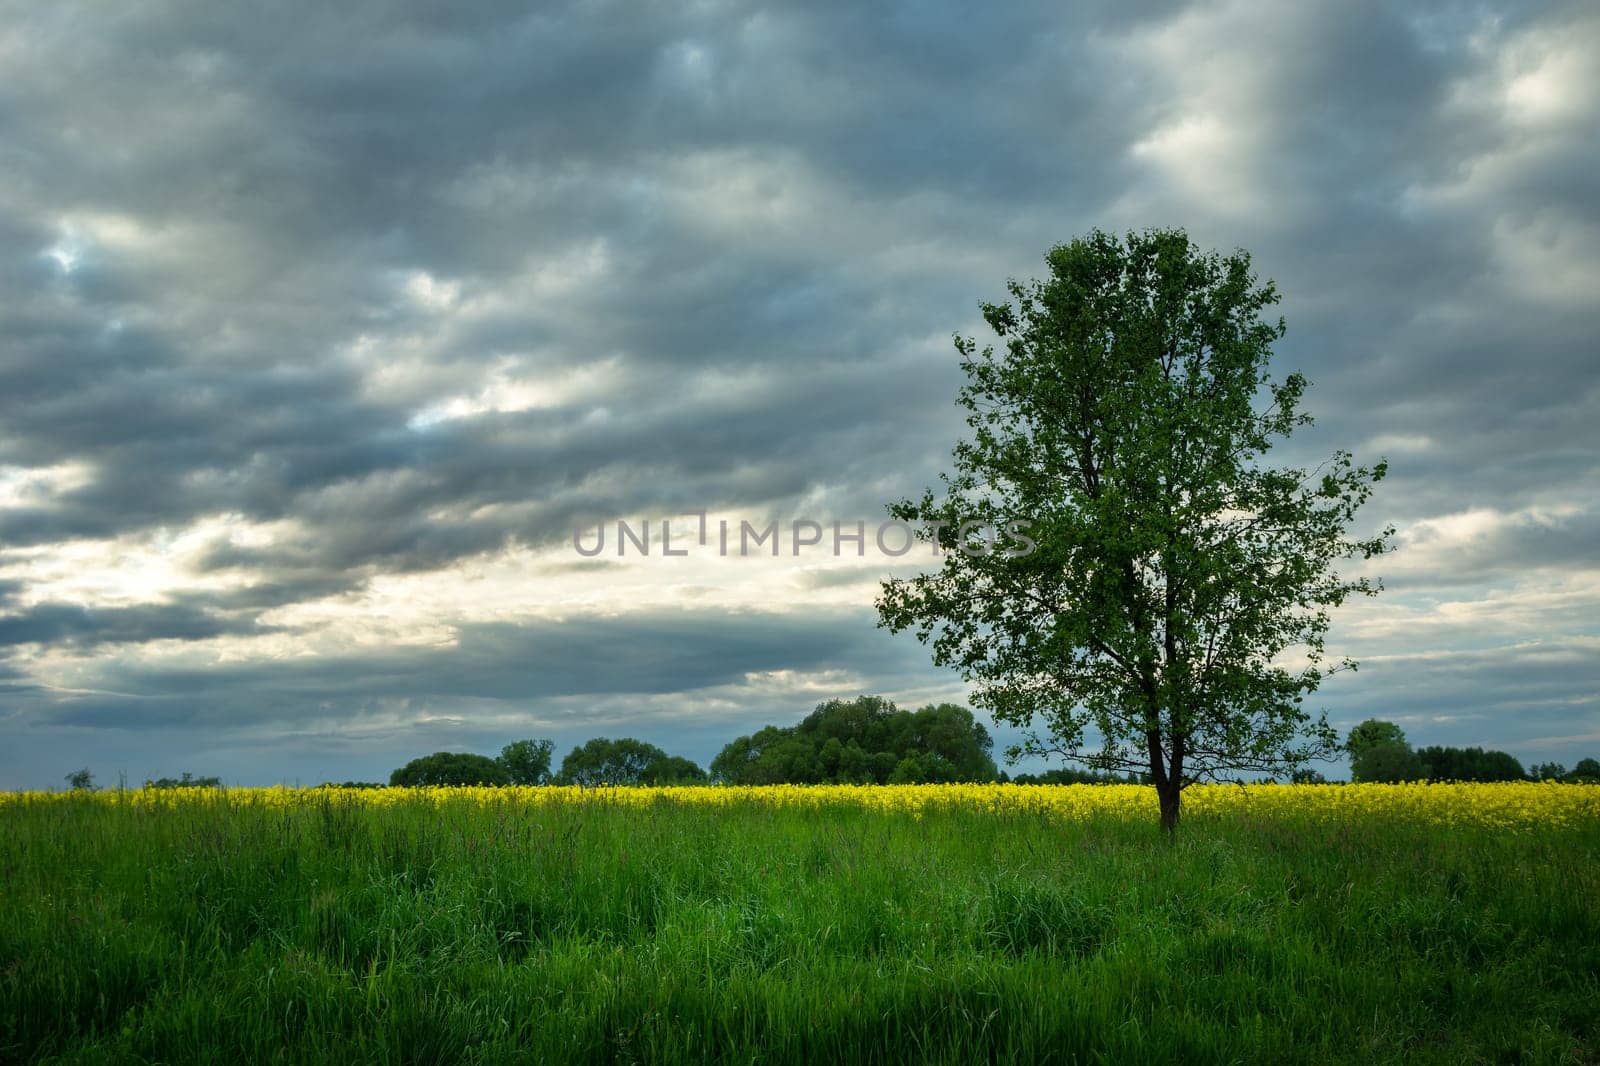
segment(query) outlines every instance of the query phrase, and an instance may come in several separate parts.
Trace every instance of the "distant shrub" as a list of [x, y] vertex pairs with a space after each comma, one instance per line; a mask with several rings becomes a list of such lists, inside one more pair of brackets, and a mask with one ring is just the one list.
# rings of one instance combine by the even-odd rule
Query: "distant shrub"
[[144, 783], [144, 788], [161, 789], [184, 788], [222, 788], [222, 782], [220, 778], [215, 776], [195, 777], [189, 772], [183, 772], [179, 778], [164, 777], [151, 780], [147, 779]]
[[1022, 773], [1010, 778], [1011, 783], [1022, 784], [1130, 784], [1149, 783], [1149, 774], [1139, 775], [1131, 773], [1120, 775], [1112, 772], [1066, 768], [1056, 768], [1037, 774]]

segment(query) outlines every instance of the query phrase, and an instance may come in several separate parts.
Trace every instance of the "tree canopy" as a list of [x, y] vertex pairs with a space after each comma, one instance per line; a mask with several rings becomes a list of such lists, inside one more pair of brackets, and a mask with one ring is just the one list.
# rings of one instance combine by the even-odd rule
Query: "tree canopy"
[[[1418, 749], [1416, 754], [1422, 766], [1423, 774], [1427, 779], [1437, 781], [1466, 781], [1487, 782], [1520, 781], [1528, 778], [1519, 760], [1507, 752], [1473, 747], [1430, 746]], [[1563, 774], [1553, 775], [1559, 779]]]
[[1351, 729], [1343, 746], [1350, 757], [1352, 780], [1359, 783], [1391, 783], [1426, 779], [1427, 770], [1398, 725], [1384, 720], [1368, 719]]
[[706, 780], [706, 772], [689, 759], [670, 755], [657, 746], [632, 738], [596, 738], [577, 747], [564, 758], [556, 781], [561, 784], [586, 786], [613, 785], [671, 785], [700, 783]]
[[1586, 757], [1578, 761], [1567, 776], [1570, 780], [1600, 782], [1600, 761], [1590, 757]]
[[1409, 746], [1404, 733], [1398, 725], [1384, 720], [1368, 719], [1351, 729], [1346, 741], [1345, 748], [1352, 755], [1357, 755], [1380, 744], [1404, 744]]
[[554, 743], [547, 739], [526, 739], [513, 742], [504, 746], [497, 760], [506, 771], [508, 782], [513, 785], [534, 786], [545, 784], [549, 782]]
[[990, 754], [993, 740], [968, 709], [954, 704], [928, 705], [914, 712], [899, 709], [891, 701], [875, 696], [862, 696], [852, 700], [835, 699], [823, 703], [797, 725], [789, 727], [770, 726], [729, 743], [710, 764], [713, 779], [731, 784], [822, 783], [899, 783], [993, 781], [998, 771]]
[[1428, 779], [1428, 769], [1408, 743], [1386, 742], [1377, 743], [1363, 749], [1351, 759], [1352, 780], [1359, 783], [1395, 783]]
[[[1336, 562], [1381, 554], [1390, 530], [1359, 540], [1347, 532], [1386, 464], [1362, 467], [1341, 450], [1313, 469], [1265, 466], [1264, 453], [1311, 418], [1299, 409], [1307, 381], [1294, 372], [1275, 382], [1266, 367], [1284, 324], [1262, 316], [1280, 297], [1271, 282], [1257, 282], [1247, 253], [1201, 253], [1180, 229], [1116, 237], [1100, 232], [1049, 250], [1046, 280], [1009, 284], [1011, 302], [982, 305], [984, 319], [1004, 345], [999, 351], [958, 335], [955, 344], [969, 379], [958, 396], [973, 435], [957, 444], [942, 490], [889, 508], [944, 550], [937, 571], [885, 583], [878, 603], [881, 624], [931, 643], [935, 663], [956, 667], [974, 686], [974, 703], [1028, 733], [1013, 754], [1057, 754], [1102, 770], [1148, 771], [1159, 793], [1163, 826], [1175, 828], [1183, 787], [1230, 770], [1289, 771], [1335, 752], [1338, 738], [1324, 717], [1313, 718], [1302, 704], [1332, 669], [1323, 655], [1331, 611], [1352, 595], [1377, 593], [1377, 583], [1336, 573]], [[972, 541], [972, 522], [992, 530], [1022, 530], [1031, 544], [1001, 550]]]
[[412, 760], [392, 773], [390, 785], [403, 787], [502, 785], [511, 783], [507, 771], [497, 760], [482, 755], [466, 753], [438, 752]]
[[[1474, 782], [1519, 781], [1529, 779], [1520, 762], [1509, 753], [1475, 747], [1431, 746], [1414, 751], [1399, 725], [1383, 720], [1369, 719], [1350, 730], [1345, 747], [1350, 756], [1352, 781], [1389, 783], [1418, 780]], [[1557, 764], [1535, 768], [1533, 779], [1564, 779], [1565, 773]]]

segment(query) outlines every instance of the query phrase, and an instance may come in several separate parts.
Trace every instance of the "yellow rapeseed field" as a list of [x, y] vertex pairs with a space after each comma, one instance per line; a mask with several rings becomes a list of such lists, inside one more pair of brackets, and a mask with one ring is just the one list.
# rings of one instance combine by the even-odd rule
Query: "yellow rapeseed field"
[[[1158, 806], [1153, 788], [1137, 785], [932, 784], [928, 785], [784, 785], [741, 787], [472, 787], [349, 789], [279, 787], [223, 790], [202, 788], [105, 791], [92, 794], [93, 802], [151, 807], [217, 803], [251, 806], [296, 806], [321, 802], [332, 796], [373, 808], [426, 801], [438, 804], [469, 802], [485, 806], [564, 804], [600, 804], [642, 807], [665, 803], [708, 808], [754, 804], [817, 809], [845, 807], [913, 813], [958, 810], [1047, 816], [1067, 820], [1112, 816], [1155, 819]], [[1548, 783], [1448, 783], [1285, 785], [1195, 785], [1183, 794], [1186, 818], [1345, 820], [1368, 817], [1512, 830], [1593, 824], [1600, 816], [1600, 786]], [[81, 792], [0, 793], [0, 806], [82, 800]]]

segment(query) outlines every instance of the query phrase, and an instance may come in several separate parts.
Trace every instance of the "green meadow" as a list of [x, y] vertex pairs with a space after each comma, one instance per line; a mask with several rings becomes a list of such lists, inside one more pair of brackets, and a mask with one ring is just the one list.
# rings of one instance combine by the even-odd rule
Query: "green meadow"
[[1188, 1063], [1600, 1062], [1600, 826], [1588, 824], [1514, 834], [1353, 812], [1339, 821], [1189, 815], [1171, 842], [1148, 820], [1112, 814], [1066, 822], [1036, 813], [950, 809], [924, 814], [849, 806], [783, 807], [752, 798], [719, 805], [442, 801], [417, 798], [376, 805], [339, 791], [278, 803], [264, 793], [233, 792], [212, 801], [153, 808], [96, 797], [23, 797], [0, 806], [0, 1061], [81, 1063], [1180, 1062]]

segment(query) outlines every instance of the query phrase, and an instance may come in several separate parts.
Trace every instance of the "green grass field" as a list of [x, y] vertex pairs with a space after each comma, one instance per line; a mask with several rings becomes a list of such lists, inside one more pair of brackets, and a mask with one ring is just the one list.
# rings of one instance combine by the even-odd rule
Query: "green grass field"
[[30, 1062], [1118, 1062], [1600, 1062], [1600, 824], [1512, 834], [1373, 814], [1337, 820], [1188, 816], [1175, 842], [1163, 841], [1151, 821], [1112, 814], [1068, 822], [1035, 812], [950, 809], [916, 815], [854, 806], [782, 807], [753, 798], [713, 807], [660, 798], [643, 805], [408, 800], [376, 807], [339, 793], [277, 804], [247, 791], [161, 810], [88, 797], [0, 803], [0, 1060]]

